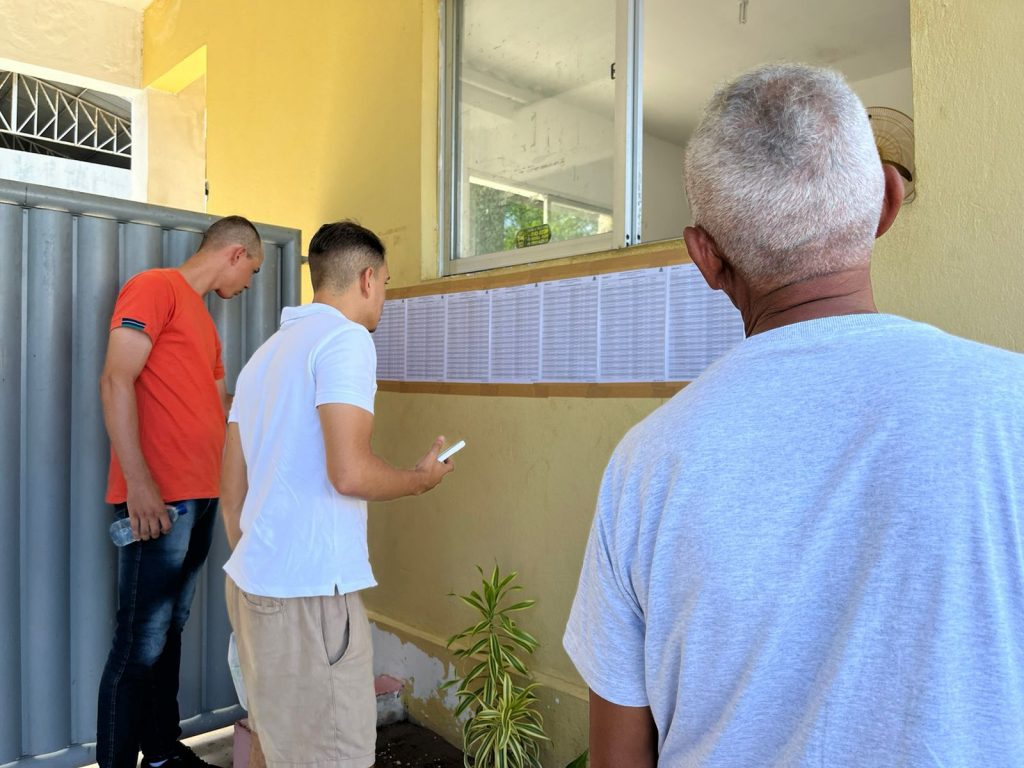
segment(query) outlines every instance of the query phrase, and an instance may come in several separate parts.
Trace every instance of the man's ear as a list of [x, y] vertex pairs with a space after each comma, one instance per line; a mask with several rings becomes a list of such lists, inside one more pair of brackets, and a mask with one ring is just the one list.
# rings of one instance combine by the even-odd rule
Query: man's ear
[[895, 220], [901, 208], [905, 193], [903, 181], [896, 167], [888, 163], [882, 163], [885, 185], [885, 189], [878, 227], [876, 231], [876, 238], [882, 236], [891, 226]]
[[239, 244], [236, 244], [229, 246], [229, 261], [232, 266], [236, 265], [240, 259], [247, 258], [247, 251], [245, 247]]
[[371, 286], [374, 276], [374, 271], [373, 267], [366, 267], [360, 274], [359, 278], [361, 294], [365, 297], [369, 297], [371, 290]]
[[683, 234], [683, 238], [692, 261], [701, 273], [710, 288], [720, 291], [723, 287], [723, 278], [725, 267], [725, 263], [719, 255], [718, 247], [711, 235], [701, 227], [686, 227]]

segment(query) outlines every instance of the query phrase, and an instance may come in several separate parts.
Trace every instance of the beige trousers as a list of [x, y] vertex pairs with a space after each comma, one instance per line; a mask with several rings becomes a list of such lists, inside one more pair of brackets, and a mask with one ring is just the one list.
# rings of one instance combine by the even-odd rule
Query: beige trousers
[[372, 668], [372, 648], [369, 624], [359, 593], [319, 597], [271, 598], [253, 595], [240, 589], [229, 576], [225, 578], [228, 614], [237, 640], [240, 662], [248, 700], [250, 720], [259, 737], [268, 768], [368, 768], [375, 763], [376, 708]]

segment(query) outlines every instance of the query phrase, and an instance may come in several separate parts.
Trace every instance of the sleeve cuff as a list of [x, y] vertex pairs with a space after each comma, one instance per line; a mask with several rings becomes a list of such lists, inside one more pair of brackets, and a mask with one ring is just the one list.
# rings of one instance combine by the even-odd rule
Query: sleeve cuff
[[338, 391], [340, 392], [323, 392], [318, 394], [315, 403], [316, 407], [327, 404], [343, 404], [355, 406], [374, 414], [374, 402], [372, 398], [368, 399], [363, 394]]
[[[563, 638], [563, 647], [587, 686], [603, 699], [619, 706], [638, 707], [649, 707], [649, 700], [644, 690], [629, 690], [619, 682], [612, 681], [601, 672], [590, 651], [579, 642], [575, 634], [571, 629], [567, 629]], [[642, 673], [637, 675], [637, 679], [642, 685], [644, 677]]]

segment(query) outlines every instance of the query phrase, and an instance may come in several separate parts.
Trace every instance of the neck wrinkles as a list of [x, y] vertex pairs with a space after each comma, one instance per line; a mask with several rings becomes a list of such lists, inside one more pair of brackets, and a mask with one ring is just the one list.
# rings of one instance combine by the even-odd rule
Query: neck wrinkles
[[751, 336], [764, 331], [790, 324], [824, 317], [878, 312], [873, 299], [868, 265], [782, 286], [763, 293], [753, 292], [743, 313], [746, 335]]

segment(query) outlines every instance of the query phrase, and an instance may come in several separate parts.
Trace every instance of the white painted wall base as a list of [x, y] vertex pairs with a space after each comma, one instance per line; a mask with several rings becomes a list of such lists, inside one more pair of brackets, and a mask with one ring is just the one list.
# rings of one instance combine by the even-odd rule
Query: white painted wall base
[[441, 699], [447, 709], [454, 711], [458, 701], [452, 688], [443, 692], [439, 691], [439, 685], [454, 675], [454, 670], [440, 660], [429, 655], [412, 643], [404, 642], [395, 635], [371, 620], [371, 629], [374, 654], [374, 676], [385, 674], [404, 680], [409, 697], [424, 703], [435, 697]]

